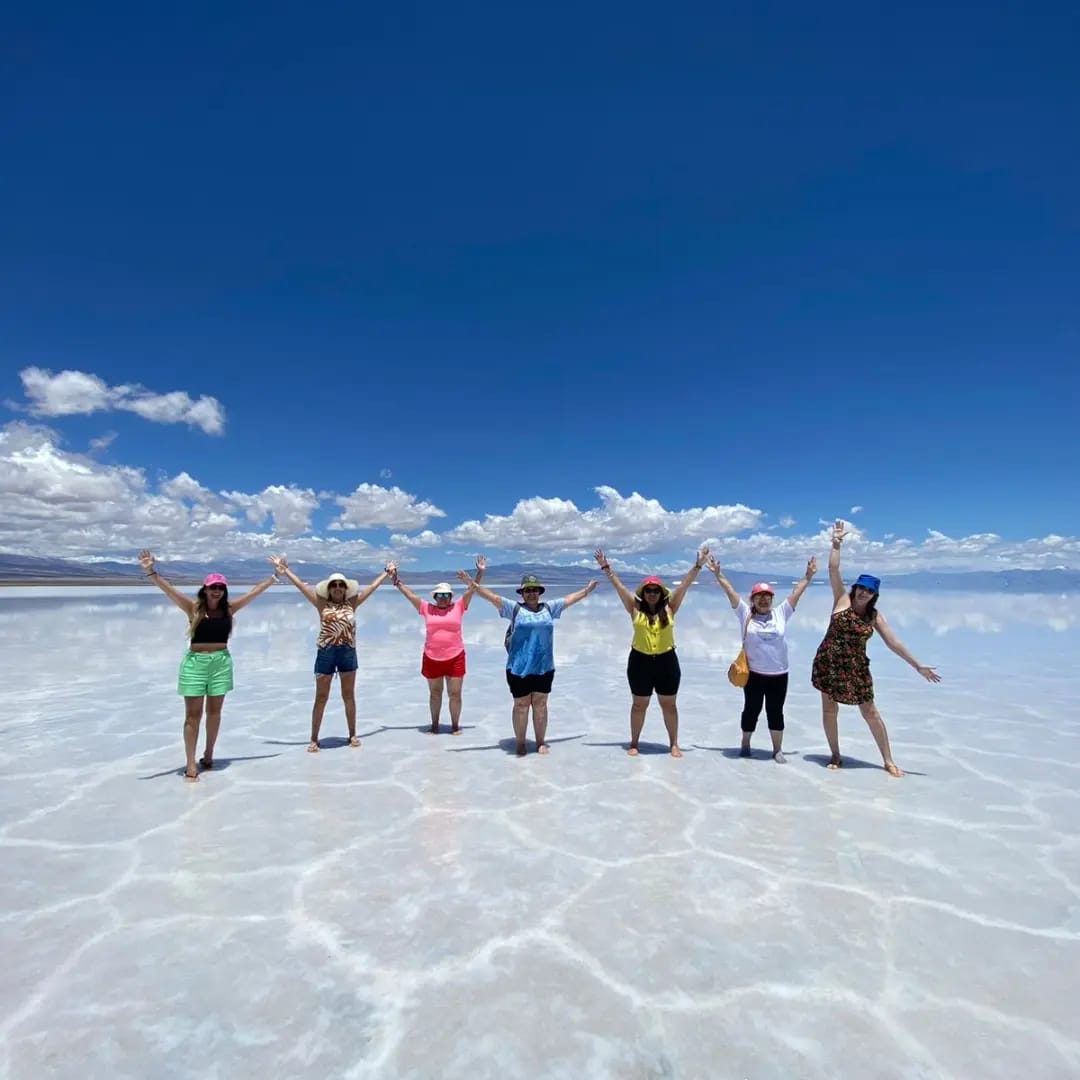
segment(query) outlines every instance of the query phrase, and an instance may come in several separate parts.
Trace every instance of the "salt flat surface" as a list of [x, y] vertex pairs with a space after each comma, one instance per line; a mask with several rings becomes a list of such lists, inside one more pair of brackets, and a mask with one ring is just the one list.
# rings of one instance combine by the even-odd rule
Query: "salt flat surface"
[[566, 614], [557, 628], [550, 756], [512, 757], [501, 621], [479, 600], [465, 620], [469, 662], [462, 738], [427, 736], [426, 688], [419, 675], [422, 622], [398, 595], [381, 591], [360, 611], [359, 751], [345, 746], [341, 702], [330, 699], [321, 754], [307, 755], [316, 613], [293, 589], [277, 587], [238, 617], [233, 643], [237, 688], [226, 701], [217, 768], [193, 786], [180, 780], [182, 704], [174, 691], [186, 620], [161, 595], [144, 588], [0, 589], [0, 642], [5, 660], [0, 817], [0, 1076], [89, 1077], [743, 1078], [1047, 1078], [1080, 1076], [1076, 995], [1080, 956], [1080, 738], [1075, 603], [1063, 597], [886, 593], [881, 605], [908, 646], [947, 680], [930, 687], [875, 640], [870, 647], [879, 700], [905, 780], [888, 778], [857, 710], [841, 710], [842, 773], [826, 771], [817, 693], [809, 686], [810, 661], [828, 618], [825, 590], [812, 589], [792, 624], [786, 767], [771, 762], [763, 716], [751, 762], [735, 758], [741, 694], [725, 682], [739, 629], [718, 589], [696, 586], [678, 620], [683, 760], [668, 757], [655, 705], [643, 735], [658, 752], [626, 757], [628, 619], [603, 590]]

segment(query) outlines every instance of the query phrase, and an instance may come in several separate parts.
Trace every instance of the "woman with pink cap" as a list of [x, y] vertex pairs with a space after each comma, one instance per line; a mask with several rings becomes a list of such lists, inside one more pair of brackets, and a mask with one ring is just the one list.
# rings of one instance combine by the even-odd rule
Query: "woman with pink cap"
[[347, 725], [349, 745], [357, 749], [361, 743], [356, 731], [355, 685], [358, 667], [356, 648], [356, 611], [392, 573], [392, 563], [363, 590], [355, 579], [348, 579], [343, 573], [335, 572], [311, 588], [290, 569], [285, 556], [270, 557], [277, 574], [283, 575], [298, 588], [319, 613], [320, 631], [316, 644], [315, 675], [315, 696], [312, 711], [310, 740], [307, 748], [309, 753], [319, 753], [319, 734], [334, 675], [338, 675]]
[[439, 734], [444, 687], [448, 695], [452, 735], [461, 735], [460, 719], [463, 681], [467, 670], [462, 628], [463, 617], [485, 573], [486, 559], [482, 555], [475, 558], [476, 572], [474, 582], [459, 599], [454, 600], [452, 586], [446, 582], [437, 583], [431, 594], [434, 604], [420, 598], [400, 580], [396, 563], [387, 564], [392, 568], [391, 583], [411, 604], [424, 620], [426, 632], [421, 671], [429, 686], [430, 733]]
[[[211, 573], [205, 579], [194, 600], [181, 593], [157, 573], [153, 553], [145, 549], [140, 552], [139, 561], [147, 577], [156, 585], [189, 617], [189, 649], [181, 663], [178, 681], [178, 691], [185, 701], [184, 741], [187, 760], [184, 777], [191, 783], [199, 780], [199, 765], [206, 769], [213, 768], [213, 754], [220, 727], [224, 695], [233, 688], [233, 662], [227, 646], [232, 629], [232, 616], [277, 581], [276, 573], [230, 603], [226, 578], [218, 573]], [[206, 740], [203, 757], [196, 762], [196, 748], [205, 703], [206, 716]]]
[[779, 608], [773, 607], [774, 591], [768, 583], [757, 583], [751, 588], [749, 604], [742, 599], [724, 575], [717, 560], [710, 555], [708, 564], [738, 617], [749, 668], [748, 683], [743, 687], [744, 706], [741, 716], [742, 735], [740, 757], [751, 757], [750, 743], [764, 703], [775, 762], [785, 764], [782, 746], [784, 723], [783, 709], [788, 689], [789, 667], [786, 633], [787, 624], [818, 568], [813, 556], [807, 563], [805, 574]]
[[849, 591], [845, 587], [840, 571], [840, 549], [846, 534], [846, 524], [837, 519], [832, 532], [829, 571], [834, 600], [829, 626], [814, 658], [811, 682], [822, 695], [823, 724], [831, 755], [827, 768], [838, 769], [843, 765], [838, 742], [838, 713], [840, 704], [857, 705], [882, 755], [885, 770], [895, 778], [905, 775], [893, 760], [887, 730], [874, 701], [874, 691], [866, 645], [876, 629], [888, 648], [903, 659], [928, 681], [935, 683], [942, 681], [934, 668], [919, 663], [897, 638], [876, 606], [880, 590], [880, 579], [870, 574], [860, 574]]
[[681, 681], [681, 670], [674, 643], [674, 617], [710, 553], [708, 547], [701, 547], [694, 564], [672, 593], [657, 576], [645, 577], [634, 594], [621, 582], [602, 549], [595, 550], [595, 559], [613, 585], [632, 621], [633, 637], [627, 664], [627, 677], [632, 697], [628, 754], [636, 757], [639, 753], [639, 740], [653, 692], [658, 696], [673, 758], [683, 756], [678, 744], [678, 713], [676, 700]]

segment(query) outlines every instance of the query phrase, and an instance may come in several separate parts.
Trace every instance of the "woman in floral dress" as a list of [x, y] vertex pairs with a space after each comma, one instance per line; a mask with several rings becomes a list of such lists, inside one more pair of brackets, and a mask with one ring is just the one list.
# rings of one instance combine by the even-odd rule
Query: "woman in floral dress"
[[832, 756], [827, 768], [836, 769], [842, 766], [838, 737], [838, 709], [840, 704], [857, 705], [870, 730], [883, 758], [884, 767], [892, 776], [901, 777], [903, 773], [893, 760], [887, 730], [874, 702], [874, 691], [866, 645], [876, 629], [890, 650], [901, 657], [930, 682], [940, 682], [940, 677], [933, 668], [921, 664], [906, 650], [876, 607], [881, 580], [868, 574], [860, 575], [848, 593], [839, 572], [840, 548], [846, 533], [845, 523], [839, 520], [834, 524], [828, 570], [834, 598], [834, 607], [827, 632], [815, 655], [812, 671], [812, 684], [822, 695], [823, 725]]

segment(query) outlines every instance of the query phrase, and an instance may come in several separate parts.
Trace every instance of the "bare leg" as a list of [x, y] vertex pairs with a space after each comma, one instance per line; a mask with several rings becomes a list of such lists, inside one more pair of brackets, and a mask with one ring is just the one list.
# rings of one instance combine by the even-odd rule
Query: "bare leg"
[[526, 755], [526, 738], [532, 694], [523, 697], [514, 699], [512, 720], [516, 743], [516, 752], [519, 757]]
[[669, 738], [671, 756], [676, 757], [683, 756], [678, 744], [678, 715], [676, 695], [661, 695], [657, 694], [661, 708], [665, 725]]
[[204, 697], [200, 696], [185, 696], [185, 717], [183, 730], [186, 758], [185, 778], [190, 782], [198, 781], [198, 767], [196, 759], [196, 752], [198, 736], [202, 718]]
[[632, 701], [630, 713], [630, 744], [628, 750], [629, 756], [637, 756], [639, 752], [639, 743], [640, 735], [643, 729], [647, 711], [651, 701], [651, 694], [647, 696], [632, 695]]
[[462, 695], [463, 677], [447, 677], [447, 683], [449, 699], [449, 707], [451, 722], [451, 733], [455, 735], [461, 734], [460, 719], [462, 704]]
[[204, 768], [210, 769], [213, 765], [214, 750], [219, 732], [224, 695], [206, 696], [206, 725], [204, 753], [200, 762]]
[[539, 754], [548, 754], [549, 748], [546, 739], [546, 732], [548, 720], [548, 700], [549, 694], [534, 692], [532, 696], [532, 706], [533, 728]]
[[779, 730], [770, 728], [770, 735], [772, 743], [774, 757], [779, 754], [782, 754], [783, 728]]
[[429, 690], [429, 707], [431, 723], [430, 732], [438, 734], [443, 695], [444, 677], [427, 679]]
[[859, 709], [871, 732], [882, 756], [885, 769], [892, 775], [896, 777], [903, 777], [903, 771], [893, 762], [887, 731], [876, 705], [872, 702], [860, 704]]
[[831, 760], [827, 768], [840, 768], [842, 764], [840, 753], [838, 737], [838, 703], [825, 693], [821, 691], [822, 705], [822, 717], [824, 730], [831, 754]]
[[339, 673], [340, 686], [346, 719], [350, 746], [357, 747], [361, 744], [356, 732], [356, 715], [355, 686], [357, 671]]
[[319, 752], [318, 739], [320, 730], [333, 676], [329, 675], [317, 675], [315, 679], [315, 698], [312, 711], [311, 726], [311, 735], [308, 748], [308, 752]]

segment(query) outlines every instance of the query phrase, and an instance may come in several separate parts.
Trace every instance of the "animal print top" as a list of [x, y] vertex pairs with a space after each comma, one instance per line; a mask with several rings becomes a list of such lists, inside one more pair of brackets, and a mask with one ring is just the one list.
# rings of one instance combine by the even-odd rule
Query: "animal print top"
[[346, 646], [355, 646], [356, 633], [354, 608], [348, 603], [338, 604], [326, 603], [321, 612], [321, 624], [317, 647], [341, 645]]

